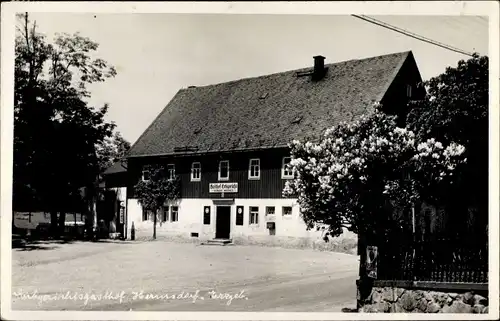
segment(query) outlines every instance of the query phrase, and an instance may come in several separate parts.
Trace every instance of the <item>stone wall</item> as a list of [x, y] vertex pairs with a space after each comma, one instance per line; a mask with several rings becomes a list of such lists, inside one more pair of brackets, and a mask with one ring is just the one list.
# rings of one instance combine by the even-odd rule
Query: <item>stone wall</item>
[[407, 289], [390, 287], [373, 287], [370, 295], [362, 305], [361, 312], [411, 313], [488, 313], [488, 302], [487, 298], [473, 292], [457, 293], [422, 290]]

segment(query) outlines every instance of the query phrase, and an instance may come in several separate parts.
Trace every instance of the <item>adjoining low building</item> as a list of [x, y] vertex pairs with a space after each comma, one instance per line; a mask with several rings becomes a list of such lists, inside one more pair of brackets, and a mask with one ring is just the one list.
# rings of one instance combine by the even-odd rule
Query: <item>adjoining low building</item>
[[425, 95], [425, 90], [418, 85], [422, 80], [412, 52], [402, 52], [363, 59], [326, 64], [323, 56], [315, 56], [313, 67], [205, 86], [181, 89], [133, 145], [127, 158], [127, 173], [126, 192], [126, 232], [128, 236], [133, 222], [136, 231], [152, 232], [153, 216], [141, 208], [134, 194], [134, 185], [140, 180], [148, 179], [147, 164], [163, 163], [172, 177], [181, 177], [181, 198], [174, 204], [166, 204], [158, 220], [158, 234], [194, 236], [206, 239], [263, 238], [293, 237], [320, 238], [323, 231], [307, 231], [295, 199], [283, 197], [282, 192], [286, 181], [293, 177], [287, 167], [290, 157], [288, 145], [293, 139], [301, 140], [320, 135], [328, 128], [342, 121], [352, 121], [363, 114], [372, 113], [374, 102], [380, 102], [388, 113], [404, 116], [409, 99]]
[[126, 229], [125, 209], [127, 198], [127, 165], [125, 160], [119, 160], [102, 173], [103, 181], [100, 187], [103, 189], [103, 199], [97, 204], [98, 218], [103, 220], [110, 237], [118, 237], [127, 238]]

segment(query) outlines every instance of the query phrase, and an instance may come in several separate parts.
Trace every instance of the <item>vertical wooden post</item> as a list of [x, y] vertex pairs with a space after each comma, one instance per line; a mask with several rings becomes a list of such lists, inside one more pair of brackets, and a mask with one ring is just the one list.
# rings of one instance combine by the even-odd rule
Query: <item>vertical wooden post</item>
[[153, 239], [156, 239], [156, 230], [157, 218], [158, 210], [156, 210], [153, 212], [154, 218], [154, 224], [153, 235]]
[[415, 267], [417, 267], [418, 270], [418, 265], [416, 259], [416, 248], [415, 250], [416, 244], [416, 231], [415, 212], [415, 207], [413, 203], [411, 208], [412, 214], [412, 231], [413, 235], [412, 236], [413, 244], [412, 248], [413, 247], [412, 259], [413, 263], [412, 268], [412, 272], [413, 280], [416, 280], [416, 271]]
[[412, 206], [412, 229], [414, 237], [415, 238], [416, 229], [415, 224], [415, 208], [413, 204]]

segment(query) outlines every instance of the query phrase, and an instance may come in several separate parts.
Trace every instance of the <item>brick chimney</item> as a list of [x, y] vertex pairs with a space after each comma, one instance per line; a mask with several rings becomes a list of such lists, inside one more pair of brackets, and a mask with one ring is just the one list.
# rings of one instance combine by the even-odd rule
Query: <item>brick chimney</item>
[[312, 76], [313, 81], [314, 80], [320, 80], [324, 77], [326, 73], [326, 68], [325, 70], [324, 63], [325, 57], [320, 55], [316, 56], [314, 56], [314, 68]]

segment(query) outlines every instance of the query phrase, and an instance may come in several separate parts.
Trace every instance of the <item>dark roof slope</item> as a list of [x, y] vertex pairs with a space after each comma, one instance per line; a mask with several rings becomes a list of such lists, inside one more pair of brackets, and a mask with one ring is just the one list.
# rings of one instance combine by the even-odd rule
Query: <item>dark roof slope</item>
[[324, 65], [329, 68], [326, 76], [318, 82], [311, 81], [311, 77], [296, 77], [297, 72], [312, 70], [312, 67], [207, 86], [181, 89], [130, 149], [129, 157], [165, 155], [174, 153], [174, 148], [189, 146], [196, 147], [198, 152], [227, 151], [243, 149], [265, 148], [286, 146], [292, 139], [299, 139], [320, 134], [328, 128], [343, 120], [350, 120], [370, 110], [373, 102], [381, 100], [405, 60], [413, 54], [409, 51], [358, 60], [354, 60]]
[[103, 175], [106, 175], [123, 173], [127, 172], [126, 161], [122, 160], [117, 160], [113, 165], [106, 169], [103, 173]]

